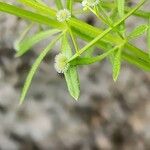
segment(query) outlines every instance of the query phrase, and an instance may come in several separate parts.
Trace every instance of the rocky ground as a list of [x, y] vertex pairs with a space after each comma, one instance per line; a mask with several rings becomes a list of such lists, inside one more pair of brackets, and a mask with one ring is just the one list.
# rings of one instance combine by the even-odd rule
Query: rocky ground
[[[34, 51], [41, 49], [43, 43], [34, 48], [35, 50], [20, 58], [14, 58], [15, 51], [13, 49], [13, 43], [16, 38], [24, 26], [24, 22], [20, 22], [17, 18], [8, 15], [0, 14], [0, 150], [150, 150], [150, 94], [150, 74], [137, 69], [132, 66], [127, 64], [123, 64], [121, 74], [119, 79], [115, 84], [112, 80], [111, 75], [111, 65], [106, 61], [87, 67], [83, 67], [79, 70], [80, 74], [81, 88], [81, 98], [77, 103], [69, 96], [63, 77], [56, 73], [53, 66], [53, 58], [56, 53], [55, 51], [47, 57], [42, 64], [32, 83], [31, 87], [25, 102], [22, 106], [18, 106], [20, 91], [28, 71], [36, 56], [36, 52]], [[145, 45], [142, 38], [139, 45]], [[133, 23], [129, 21], [128, 25], [133, 27]]]

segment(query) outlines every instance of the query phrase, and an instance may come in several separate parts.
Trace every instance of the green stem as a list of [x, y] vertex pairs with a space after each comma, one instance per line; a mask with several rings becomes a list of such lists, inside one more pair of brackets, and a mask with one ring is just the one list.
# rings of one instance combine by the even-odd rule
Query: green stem
[[[52, 20], [52, 19], [37, 13], [34, 13], [30, 11], [25, 10], [15, 6], [1, 2], [0, 3], [0, 11], [9, 13], [25, 19], [31, 20], [31, 21], [46, 25], [50, 27], [57, 28], [59, 27], [63, 31], [66, 27], [55, 20]], [[89, 42], [90, 41], [97, 36], [103, 32], [103, 30], [101, 29], [99, 29], [88, 24], [75, 18], [71, 18], [68, 23], [69, 24], [71, 28], [73, 33], [75, 33], [79, 37], [84, 40]], [[116, 36], [109, 34], [102, 39], [98, 41], [97, 41], [96, 45], [103, 50], [106, 50], [107, 52], [107, 45], [110, 44], [114, 45], [119, 45], [122, 41], [121, 39]], [[51, 14], [48, 16], [52, 17], [56, 17], [56, 11], [52, 9], [47, 6], [41, 5], [37, 5], [37, 3], [33, 3], [35, 4], [30, 4], [32, 8], [34, 8], [39, 11], [44, 12], [46, 15]], [[138, 62], [139, 54], [137, 55], [132, 49], [126, 49], [126, 51], [123, 51], [123, 55], [125, 55], [131, 58], [135, 65], [139, 67], [136, 63], [137, 60]], [[144, 58], [142, 54], [140, 58], [145, 62], [147, 62], [149, 59], [148, 54], [137, 48], [138, 53], [142, 53], [144, 54]], [[27, 4], [28, 3], [29, 5], [30, 1], [29, 0], [25, 0]], [[129, 61], [126, 59], [130, 64], [132, 62], [130, 61]], [[127, 50], [130, 53], [126, 53]], [[142, 63], [143, 65], [143, 62], [139, 62]], [[146, 12], [142, 13], [145, 14], [145, 13]], [[123, 59], [125, 59], [124, 56]], [[150, 16], [150, 15], [146, 15], [149, 16]]]
[[103, 34], [101, 34], [94, 39], [84, 47], [77, 53], [73, 56], [71, 57], [69, 61], [71, 61], [76, 58], [87, 50], [92, 46], [98, 41], [108, 34], [109, 32], [113, 30], [113, 29], [114, 28], [118, 26], [119, 25], [131, 15], [144, 4], [145, 0], [142, 0], [140, 3], [127, 14], [120, 20], [116, 23], [114, 25], [112, 29], [112, 27], [110, 27], [103, 32], [101, 33]]
[[66, 6], [69, 11], [70, 9], [70, 11], [72, 15], [73, 5], [73, 1], [75, 0], [66, 0]]
[[[106, 14], [102, 7], [100, 6], [98, 7], [100, 7], [102, 12], [104, 16], [103, 18], [100, 14], [99, 16], [97, 8], [96, 6], [95, 11], [96, 16], [100, 19], [102, 19], [102, 21], [110, 27], [113, 28], [113, 25], [111, 19], [109, 19], [109, 18]], [[116, 31], [121, 38], [124, 39], [124, 38], [120, 32], [121, 31], [119, 31], [115, 28], [114, 27], [114, 31]], [[105, 18], [107, 19], [104, 19]]]
[[[148, 19], [150, 15], [150, 12], [148, 12], [141, 10], [139, 10], [133, 13], [134, 16], [135, 14], [135, 16], [143, 18]], [[106, 2], [108, 3], [104, 2], [100, 4], [103, 5], [101, 6], [107, 8], [105, 9], [110, 9], [111, 10], [115, 8], [116, 6], [112, 3], [110, 3]], [[125, 12], [127, 13], [132, 9], [130, 7], [125, 7]]]
[[98, 62], [102, 60], [108, 56], [118, 48], [118, 46], [117, 46], [112, 49], [98, 56], [89, 58], [78, 58], [72, 61], [71, 60], [71, 65], [85, 65], [92, 64], [96, 62]]
[[66, 21], [66, 25], [70, 34], [73, 44], [75, 48], [76, 53], [78, 53], [78, 51], [79, 51], [77, 42], [73, 34], [72, 30], [67, 22]]

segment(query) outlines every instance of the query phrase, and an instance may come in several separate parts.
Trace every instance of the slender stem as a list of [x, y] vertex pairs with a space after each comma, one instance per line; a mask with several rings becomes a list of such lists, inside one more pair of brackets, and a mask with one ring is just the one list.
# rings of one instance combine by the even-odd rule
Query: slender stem
[[71, 37], [73, 44], [75, 48], [76, 53], [80, 52], [79, 51], [78, 46], [76, 39], [73, 34], [72, 30], [67, 22], [66, 23], [67, 27]]
[[17, 41], [17, 43], [22, 41], [32, 27], [33, 27], [34, 23], [33, 22], [29, 24], [22, 33], [21, 35]]
[[[101, 9], [104, 16], [103, 18], [99, 13], [98, 15], [98, 10], [96, 6], [95, 11], [95, 12], [98, 18], [100, 15], [101, 20], [102, 18], [104, 22], [109, 26], [113, 28], [113, 25], [111, 20], [109, 19], [108, 18], [107, 14], [105, 12], [101, 7], [102, 6], [99, 6]], [[121, 31], [118, 31], [115, 27], [114, 29], [123, 40], [124, 38], [120, 32]], [[107, 19], [104, 19], [105, 18]]]
[[66, 2], [66, 6], [68, 10], [69, 9], [72, 15], [73, 5], [73, 1], [75, 0], [67, 0]]
[[[139, 10], [135, 12], [134, 11], [133, 15], [139, 17], [143, 18], [148, 19], [150, 15], [150, 12], [148, 12], [141, 10]], [[113, 3], [104, 2], [100, 4], [103, 6], [101, 7], [105, 7], [107, 9], [111, 9], [111, 10], [116, 7]], [[127, 13], [132, 9], [130, 7], [125, 7], [125, 12]]]
[[63, 9], [63, 6], [61, 0], [54, 0], [56, 1], [56, 5], [58, 9], [58, 10]]
[[120, 20], [116, 23], [115, 23], [113, 27], [114, 28], [110, 27], [103, 32], [101, 32], [103, 33], [99, 35], [84, 47], [77, 53], [73, 56], [70, 58], [69, 62], [76, 58], [91, 47], [92, 46], [98, 41], [104, 37], [105, 36], [116, 27], [119, 25], [131, 15], [138, 9], [143, 5], [146, 0], [142, 0], [140, 3], [127, 14]]
[[117, 49], [119, 48], [119, 46], [115, 46], [114, 48], [102, 54], [95, 57], [87, 58], [78, 58], [72, 61], [71, 64], [72, 65], [85, 65], [92, 64], [96, 62], [98, 62], [102, 60], [108, 56]]
[[[31, 1], [27, 0], [18, 0], [20, 1], [35, 9], [35, 10], [39, 10], [43, 13], [39, 14], [35, 13], [32, 12], [27, 10], [21, 9], [20, 8], [6, 3], [0, 2], [0, 11], [9, 13], [25, 19], [31, 20], [35, 22], [55, 28], [58, 27], [62, 30], [64, 30], [65, 26], [64, 25], [59, 23], [56, 21], [51, 19], [52, 16], [54, 18], [56, 15], [56, 11], [51, 8], [48, 8], [50, 7], [39, 4], [38, 6], [36, 2], [32, 4]], [[89, 42], [91, 40], [99, 34], [100, 34], [104, 31], [101, 29], [99, 29], [88, 24], [75, 18], [71, 18], [69, 22], [68, 22], [71, 27], [73, 33], [77, 34], [78, 36], [79, 37]], [[147, 54], [141, 50], [134, 46], [137, 50], [138, 53], [135, 53], [133, 49], [132, 51], [132, 48], [126, 48], [126, 51], [123, 51], [123, 56], [125, 55], [131, 59], [132, 59], [132, 63], [133, 62], [136, 62], [132, 64], [135, 64], [137, 67], [136, 61], [138, 61], [139, 55], [136, 54], [141, 53], [145, 54], [144, 55], [144, 58], [142, 54], [140, 58], [143, 60], [142, 62], [139, 63], [143, 64], [143, 61], [146, 62], [148, 62], [149, 58]], [[103, 50], [107, 50], [106, 43], [115, 44], [117, 45], [118, 44], [123, 41], [121, 39], [114, 35], [109, 34], [103, 38], [103, 40], [97, 42], [96, 45]], [[150, 13], [144, 11], [138, 10], [132, 13], [137, 16], [139, 16], [145, 18], [149, 18], [150, 14]], [[130, 9], [125, 8], [128, 10], [125, 12], [128, 12], [132, 9], [128, 8]], [[112, 6], [107, 9], [109, 9], [113, 8]], [[131, 61], [129, 61], [126, 59], [130, 64], [131, 62]], [[47, 18], [47, 14], [49, 14], [49, 18], [48, 16]], [[41, 14], [45, 14], [46, 16], [43, 15], [41, 15]], [[125, 52], [128, 51], [129, 53]], [[123, 59], [125, 59], [124, 56]], [[145, 2], [144, 0], [143, 3]], [[109, 2], [108, 5], [110, 4]], [[150, 66], [149, 69], [150, 71]]]

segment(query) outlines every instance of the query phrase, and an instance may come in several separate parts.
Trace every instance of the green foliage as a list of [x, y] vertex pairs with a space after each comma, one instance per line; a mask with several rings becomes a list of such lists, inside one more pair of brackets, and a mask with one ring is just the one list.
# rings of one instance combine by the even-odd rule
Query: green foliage
[[30, 37], [28, 37], [24, 39], [18, 43], [17, 42], [16, 49], [17, 53], [16, 54], [17, 58], [19, 56], [21, 56], [31, 49], [29, 48], [31, 48], [36, 44], [42, 40], [43, 40], [51, 36], [52, 35], [57, 34], [55, 33], [61, 32], [57, 29], [50, 29], [52, 30], [42, 31]]
[[118, 13], [121, 18], [125, 15], [124, 14], [125, 10], [124, 12], [125, 6], [125, 0], [116, 0], [117, 2], [118, 9]]
[[67, 9], [71, 11], [72, 14], [73, 1], [75, 0], [67, 0], [66, 5]]
[[61, 38], [63, 34], [61, 34], [58, 36], [50, 42], [50, 43], [41, 53], [35, 61], [31, 68], [31, 69], [26, 79], [22, 92], [20, 100], [20, 104], [23, 102], [27, 92], [31, 84], [32, 78], [33, 80], [34, 75], [38, 68], [40, 64], [50, 50], [52, 50], [52, 48], [57, 41]]
[[113, 77], [114, 81], [117, 81], [118, 77], [120, 73], [121, 65], [121, 59], [122, 47], [119, 47], [116, 52], [114, 57], [113, 68]]
[[[68, 88], [69, 91], [71, 96], [76, 100], [78, 100], [80, 92], [79, 81], [77, 70], [77, 67], [74, 65], [70, 65], [69, 69], [64, 73], [66, 81]], [[61, 50], [62, 48], [62, 52], [69, 60], [72, 56], [72, 51], [68, 41], [68, 38], [67, 34], [64, 34], [64, 35], [62, 39], [62, 45]]]
[[[111, 57], [113, 77], [114, 81], [117, 80], [121, 70], [121, 63], [124, 61], [136, 66], [141, 69], [146, 71], [150, 71], [150, 16], [150, 12], [146, 12], [140, 9], [148, 0], [140, 0], [136, 6], [132, 8], [127, 6], [126, 0], [104, 1], [97, 1], [92, 6], [84, 4], [84, 8], [78, 12], [87, 13], [82, 10], [87, 10], [94, 14], [99, 21], [103, 22], [104, 28], [100, 28], [90, 25], [83, 21], [79, 19], [74, 10], [73, 7], [75, 3], [79, 3], [83, 5], [82, 0], [66, 0], [64, 5], [64, 1], [60, 0], [54, 1], [56, 8], [52, 8], [46, 4], [43, 0], [18, 0], [22, 7], [15, 5], [11, 5], [6, 2], [0, 2], [0, 11], [8, 13], [14, 15], [23, 19], [28, 20], [29, 24], [15, 44], [16, 52], [17, 50], [16, 56], [20, 56], [28, 52], [34, 45], [47, 38], [53, 35], [56, 36], [41, 53], [35, 61], [28, 75], [24, 85], [20, 101], [21, 104], [23, 102], [29, 88], [32, 80], [40, 64], [49, 51], [51, 51], [53, 47], [56, 42], [61, 40], [61, 47], [60, 52], [66, 57], [68, 61], [62, 63], [67, 65], [67, 70], [64, 71], [65, 78], [70, 94], [76, 101], [79, 97], [80, 92], [79, 79], [77, 71], [77, 67], [81, 65], [87, 65], [99, 62], [106, 58], [110, 58]], [[126, 37], [126, 20], [131, 16], [135, 16], [146, 20], [149, 23], [137, 27], [130, 33]], [[145, 52], [129, 42], [144, 34], [147, 31], [147, 52]], [[63, 22], [59, 22], [56, 17], [57, 11], [62, 9], [66, 9], [70, 11], [71, 17]], [[28, 33], [32, 27], [37, 25], [40, 26], [45, 30], [40, 31], [29, 37]], [[96, 47], [104, 51], [101, 55], [94, 56], [93, 54]], [[77, 39], [81, 39], [85, 41], [86, 45], [81, 48], [79, 48]]]
[[148, 25], [141, 25], [137, 27], [129, 34], [128, 39], [131, 39], [129, 40], [134, 39], [140, 36], [146, 32], [148, 28]]
[[61, 0], [56, 0], [56, 5], [58, 9], [59, 10], [63, 8], [63, 4], [62, 4]]
[[149, 54], [149, 58], [150, 56], [150, 19], [149, 17], [148, 24], [147, 37], [148, 48]]

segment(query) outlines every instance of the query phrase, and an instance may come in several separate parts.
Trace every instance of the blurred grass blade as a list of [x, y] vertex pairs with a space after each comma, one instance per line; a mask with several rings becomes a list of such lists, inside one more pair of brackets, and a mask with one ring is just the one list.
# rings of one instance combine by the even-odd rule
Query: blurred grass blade
[[[117, 2], [117, 6], [118, 10], [119, 18], [123, 18], [125, 13], [125, 0], [116, 0]], [[118, 29], [123, 37], [124, 37], [125, 33], [125, 20], [119, 27], [118, 25]]]
[[[77, 67], [73, 66], [70, 65], [69, 69], [64, 73], [66, 81], [70, 95], [76, 100], [78, 100], [80, 92], [79, 80], [77, 71]], [[62, 39], [62, 53], [69, 59], [72, 55], [72, 51], [68, 41], [67, 34], [64, 34], [64, 35]]]
[[115, 52], [113, 66], [113, 80], [116, 81], [117, 81], [118, 77], [120, 73], [121, 65], [121, 59], [122, 47], [120, 48], [116, 51]]
[[73, 3], [74, 0], [67, 0], [66, 3], [67, 6], [66, 6], [69, 11], [70, 9], [71, 14], [72, 13]]
[[49, 17], [55, 17], [56, 13], [55, 10], [52, 9], [46, 5], [41, 3], [39, 3], [33, 0], [17, 0], [20, 2], [26, 5], [27, 6], [28, 6], [35, 9], [36, 10], [42, 14], [49, 15]]
[[129, 40], [134, 39], [140, 36], [146, 32], [148, 28], [148, 25], [141, 25], [137, 27], [129, 34], [128, 38]]
[[62, 0], [56, 0], [56, 4], [58, 9], [59, 10], [63, 9], [63, 5], [61, 1]]
[[52, 29], [47, 31], [42, 31], [30, 37], [28, 37], [26, 38], [16, 45], [17, 54], [16, 55], [17, 57], [21, 56], [27, 52], [29, 49], [30, 51], [30, 48], [42, 40], [44, 40], [44, 39], [49, 37], [61, 31], [56, 29]]
[[62, 27], [62, 24], [61, 24], [55, 20], [52, 19], [45, 16], [41, 15], [37, 13], [34, 13], [30, 11], [25, 10], [15, 6], [1, 2], [0, 3], [0, 11], [8, 13], [22, 18], [27, 19], [34, 22], [39, 22], [37, 23], [48, 25], [50, 26], [59, 28]]
[[119, 17], [122, 18], [124, 16], [125, 8], [125, 0], [116, 0], [117, 4]]
[[148, 30], [147, 35], [148, 45], [149, 57], [150, 59], [150, 17], [149, 19], [148, 26]]
[[37, 2], [43, 5], [47, 5], [41, 0], [34, 0]]
[[[150, 12], [142, 10], [138, 10], [132, 14], [135, 16], [140, 17], [144, 19], [148, 19], [150, 15]], [[116, 8], [116, 7], [110, 0], [110, 4], [107, 0], [106, 3], [104, 0], [103, 3], [100, 4], [105, 8], [109, 10], [115, 10]], [[126, 6], [125, 8], [125, 12], [128, 13], [132, 8], [130, 6]]]
[[20, 99], [20, 104], [22, 104], [24, 100], [28, 90], [30, 86], [32, 80], [40, 64], [49, 51], [53, 49], [52, 48], [57, 41], [61, 38], [62, 34], [61, 34], [54, 39], [53, 40], [41, 53], [36, 60], [32, 66], [30, 71], [26, 79], [22, 92]]

